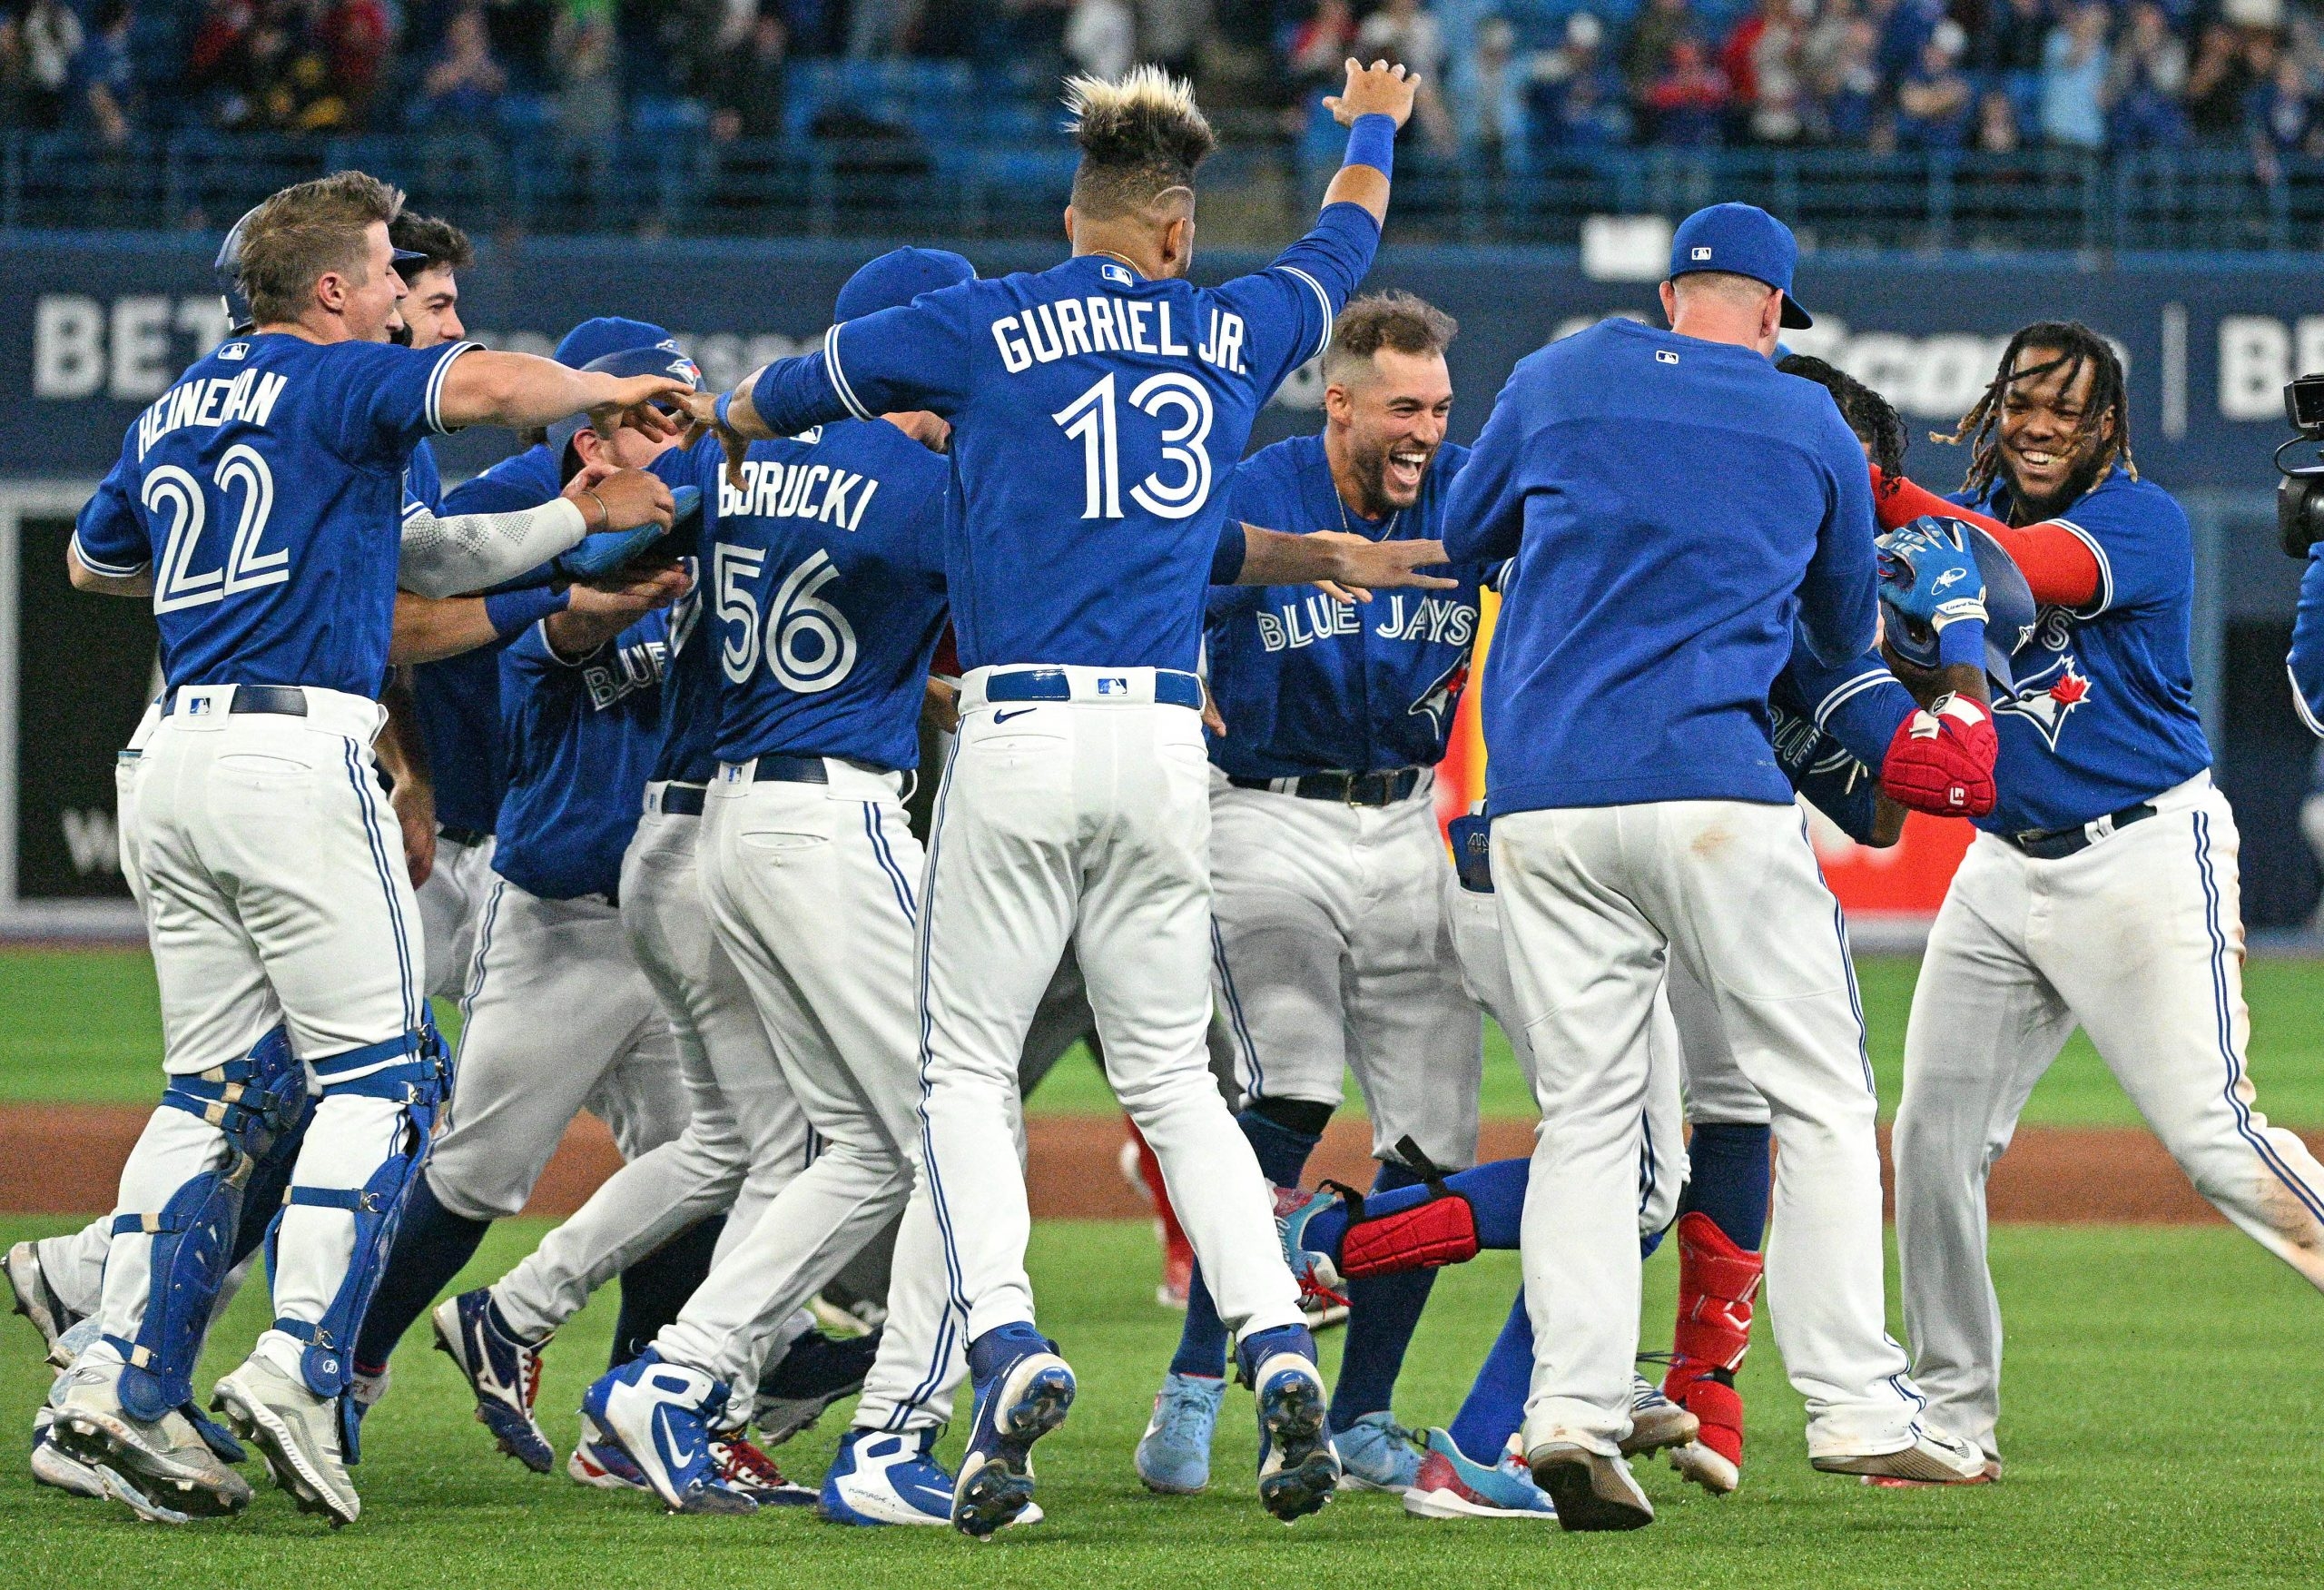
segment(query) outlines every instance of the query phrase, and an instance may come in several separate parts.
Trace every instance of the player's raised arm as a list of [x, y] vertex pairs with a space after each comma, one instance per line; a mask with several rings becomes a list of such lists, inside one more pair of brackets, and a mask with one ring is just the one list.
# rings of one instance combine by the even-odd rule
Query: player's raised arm
[[676, 435], [683, 423], [659, 405], [670, 405], [694, 390], [687, 381], [667, 375], [618, 377], [600, 371], [571, 370], [549, 359], [517, 353], [471, 350], [454, 360], [445, 373], [437, 409], [444, 430], [490, 423], [519, 430], [538, 429], [586, 410], [599, 430], [608, 431], [625, 422], [653, 437]]
[[[1256, 586], [1320, 583], [1336, 586], [1365, 601], [1373, 589], [1399, 588], [1443, 589], [1457, 588], [1457, 580], [1420, 572], [1423, 568], [1440, 568], [1447, 561], [1442, 543], [1432, 540], [1372, 540], [1364, 537], [1335, 531], [1294, 534], [1243, 524], [1243, 557], [1232, 578], [1216, 583]], [[1214, 566], [1214, 574], [1223, 572], [1224, 555]]]
[[1343, 202], [1354, 204], [1368, 212], [1376, 224], [1384, 225], [1390, 195], [1393, 142], [1396, 133], [1409, 119], [1421, 80], [1403, 66], [1377, 60], [1368, 68], [1351, 58], [1346, 64], [1346, 84], [1341, 95], [1326, 96], [1323, 103], [1339, 123], [1352, 130], [1345, 163], [1326, 190], [1324, 208]]

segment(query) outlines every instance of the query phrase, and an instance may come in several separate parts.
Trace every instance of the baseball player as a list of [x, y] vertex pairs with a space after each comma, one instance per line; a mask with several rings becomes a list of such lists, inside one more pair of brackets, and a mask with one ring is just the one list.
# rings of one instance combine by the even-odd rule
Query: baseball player
[[2001, 1318], [1985, 1260], [1984, 1186], [2030, 1091], [2078, 1024], [2199, 1190], [2237, 1225], [2319, 1287], [2324, 1287], [2324, 1172], [2299, 1139], [2260, 1114], [2243, 1062], [2249, 1020], [2240, 988], [2242, 948], [2233, 813], [2211, 780], [2209, 750], [2192, 703], [2188, 647], [2194, 577], [2191, 533], [2176, 501], [2134, 470], [2123, 369], [2105, 339], [2079, 323], [2040, 322], [2014, 336], [1993, 381], [1955, 436], [1974, 448], [1967, 482], [1951, 501], [1906, 483], [1880, 503], [1884, 520], [1934, 510], [1987, 528], [2020, 563], [2043, 609], [2031, 643], [2017, 651], [2015, 689], [1998, 702], [2000, 796], [1955, 874], [1931, 933], [1907, 1029], [1905, 1090], [1895, 1125], [1898, 1231], [1906, 1322], [1932, 1415], [1969, 1437], [1989, 1474], [1999, 1472]]
[[[1480, 1019], [1452, 957], [1443, 885], [1450, 869], [1433, 807], [1433, 779], [1469, 670], [1482, 567], [1460, 566], [1453, 589], [1349, 607], [1307, 586], [1219, 588], [1209, 597], [1204, 640], [1210, 689], [1227, 728], [1210, 739], [1213, 997], [1226, 1017], [1244, 1101], [1238, 1121], [1269, 1181], [1295, 1187], [1353, 1068], [1370, 1110], [1379, 1190], [1417, 1183], [1395, 1146], [1409, 1140], [1435, 1166], [1462, 1169], [1474, 1161], [1482, 1056]], [[1384, 538], [1440, 539], [1443, 502], [1467, 449], [1443, 440], [1453, 393], [1443, 353], [1458, 329], [1450, 316], [1407, 293], [1357, 298], [1340, 313], [1324, 364], [1326, 423], [1322, 434], [1279, 442], [1242, 462], [1227, 488], [1229, 516], [1251, 523]], [[1326, 1421], [1348, 1486], [1403, 1493], [1420, 1466], [1389, 1410], [1395, 1377], [1433, 1278], [1423, 1272], [1360, 1283], [1353, 1293], [1347, 1345]], [[1183, 1495], [1206, 1486], [1228, 1338], [1197, 1272], [1181, 1338], [1135, 1459], [1148, 1488]]]
[[544, 360], [453, 345], [421, 352], [385, 343], [402, 287], [387, 232], [401, 195], [351, 171], [282, 191], [244, 222], [240, 273], [258, 325], [198, 362], [130, 429], [120, 463], [80, 516], [67, 567], [77, 588], [152, 597], [169, 697], [135, 781], [171, 1083], [123, 1172], [103, 1297], [103, 1339], [80, 1356], [56, 1397], [55, 1438], [72, 1454], [154, 1482], [189, 1483], [206, 1511], [233, 1511], [237, 1486], [182, 1416], [251, 1143], [280, 1124], [281, 1095], [251, 1097], [253, 1041], [281, 1022], [318, 1099], [271, 1239], [275, 1321], [245, 1363], [220, 1382], [216, 1401], [302, 1507], [354, 1521], [348, 1352], [443, 1093], [445, 1072], [418, 987], [420, 945], [409, 879], [389, 861], [397, 831], [370, 773], [397, 581], [433, 577], [472, 589], [539, 563], [576, 538], [563, 518], [531, 533], [467, 544], [393, 536], [405, 460], [420, 435], [471, 423], [536, 425], [596, 405], [608, 424], [673, 384], [584, 377]]
[[[1154, 1149], [1261, 1405], [1261, 1497], [1279, 1517], [1296, 1517], [1327, 1501], [1339, 1472], [1324, 1428], [1324, 1397], [1294, 1286], [1267, 1235], [1266, 1187], [1206, 1068], [1207, 763], [1200, 742], [1197, 606], [1225, 517], [1216, 459], [1238, 454], [1256, 410], [1285, 375], [1316, 352], [1377, 246], [1394, 128], [1410, 112], [1413, 83], [1398, 68], [1352, 65], [1334, 113], [1356, 127], [1316, 229], [1267, 271], [1210, 291], [1188, 285], [1194, 170], [1214, 143], [1187, 86], [1153, 69], [1069, 85], [1082, 158], [1066, 221], [1075, 257], [1048, 272], [962, 284], [832, 330], [819, 353], [774, 363], [696, 416], [714, 421], [730, 449], [846, 416], [927, 408], [951, 421], [958, 508], [947, 549], [948, 582], [965, 675], [960, 738], [939, 801], [919, 903], [925, 1171], [955, 1299], [965, 1308], [977, 1405], [952, 1507], [956, 1526], [985, 1536], [1017, 1516], [1032, 1498], [1030, 1446], [1064, 1419], [1075, 1389], [1070, 1368], [1037, 1328], [1022, 1259], [1029, 1221], [1013, 1127], [1016, 1070], [1025, 1028], [1068, 939], [1078, 951], [1115, 1088]], [[1402, 584], [1423, 580], [1368, 543], [1310, 548], [1316, 578], [1344, 558]], [[1433, 544], [1406, 543], [1392, 550], [1433, 558]]]
[[[1667, 961], [1679, 961], [1711, 996], [1743, 1072], [1769, 1103], [1785, 1167], [1768, 1270], [1782, 1355], [1808, 1403], [1810, 1460], [1822, 1470], [1934, 1478], [1974, 1476], [1983, 1461], [1973, 1447], [1921, 1420], [1900, 1348], [1885, 1335], [1875, 1101], [1842, 924], [1771, 749], [1765, 703], [1793, 647], [1793, 616], [1818, 661], [1847, 662], [1872, 642], [1876, 600], [1871, 504], [1861, 450], [1824, 391], [1770, 365], [1779, 323], [1808, 323], [1788, 291], [1797, 249], [1787, 228], [1753, 206], [1724, 204], [1696, 213], [1678, 229], [1664, 300], [1672, 331], [1611, 320], [1521, 361], [1454, 489], [1450, 557], [1515, 557], [1486, 702], [1495, 876], [1521, 1025], [1532, 1040], [1542, 1112], [1524, 1258], [1538, 1359], [1523, 1432], [1527, 1459], [1568, 1529], [1637, 1528], [1653, 1516], [1620, 1452], [1630, 1431], [1639, 1291], [1634, 1192], [1648, 1019]], [[1935, 734], [1966, 740], [1989, 721], [1967, 703], [1965, 716], [1933, 719]]]

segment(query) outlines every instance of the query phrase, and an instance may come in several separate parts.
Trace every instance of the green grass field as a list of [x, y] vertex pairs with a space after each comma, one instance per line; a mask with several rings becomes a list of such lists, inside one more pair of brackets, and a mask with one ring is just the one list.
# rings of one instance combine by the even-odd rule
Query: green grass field
[[[153, 1062], [161, 1041], [151, 962], [143, 951], [44, 951], [0, 952], [0, 1007], [9, 1017], [0, 1027], [0, 1103], [71, 1101], [147, 1104], [157, 1091]], [[2324, 1126], [2324, 967], [2311, 961], [2254, 961], [2247, 970], [2247, 994], [2252, 1009], [2251, 1069], [2262, 1109], [2276, 1121], [2300, 1127]], [[2090, 1045], [2078, 1034], [2033, 1096], [2026, 1121], [2073, 1125], [2135, 1125], [2136, 1114]], [[1905, 1022], [1919, 962], [1911, 956], [1863, 957], [1858, 970], [1882, 1099], [1892, 1109], [1898, 1094]], [[1062, 1062], [1031, 1101], [1038, 1113], [1112, 1113], [1112, 1099], [1093, 1063], [1078, 1054]], [[1486, 1116], [1529, 1117], [1533, 1109], [1504, 1040], [1489, 1025], [1483, 1108]]]
[[[1135, 1481], [1128, 1457], [1177, 1325], [1151, 1302], [1152, 1239], [1136, 1224], [1056, 1224], [1038, 1231], [1032, 1259], [1045, 1320], [1077, 1364], [1082, 1392], [1070, 1423], [1041, 1448], [1041, 1496], [1051, 1520], [983, 1546], [939, 1531], [849, 1531], [792, 1510], [737, 1519], [670, 1518], [646, 1502], [530, 1475], [496, 1454], [468, 1414], [454, 1371], [417, 1330], [397, 1357], [395, 1389], [367, 1427], [363, 1519], [336, 1536], [269, 1488], [242, 1520], [167, 1531], [33, 1486], [20, 1464], [0, 1465], [0, 1581], [28, 1585], [298, 1585], [302, 1590], [449, 1585], [697, 1587], [768, 1582], [803, 1586], [1298, 1586], [1531, 1585], [1722, 1586], [2315, 1585], [2324, 1575], [2324, 1385], [2314, 1373], [2320, 1304], [2293, 1275], [2225, 1230], [2003, 1230], [1995, 1244], [2012, 1333], [2006, 1480], [1995, 1488], [1945, 1493], [1873, 1491], [1807, 1467], [1800, 1408], [1766, 1345], [1745, 1366], [1751, 1445], [1744, 1490], [1715, 1501], [1659, 1467], [1640, 1471], [1661, 1515], [1655, 1528], [1630, 1536], [1571, 1536], [1535, 1525], [1415, 1522], [1386, 1496], [1352, 1496], [1288, 1531], [1264, 1516], [1252, 1496], [1248, 1396], [1230, 1397], [1211, 1493], [1193, 1499], [1151, 1497]], [[1513, 1255], [1492, 1255], [1444, 1276], [1403, 1378], [1398, 1413], [1413, 1423], [1448, 1419], [1514, 1287]], [[601, 1365], [613, 1308], [601, 1300], [552, 1348], [543, 1404], [551, 1435], [566, 1441], [585, 1379]], [[1, 1321], [0, 1412], [22, 1421], [45, 1387], [27, 1330]], [[818, 1476], [840, 1425], [837, 1412], [778, 1454], [800, 1478]], [[516, 1259], [541, 1228], [517, 1222], [497, 1232], [469, 1275], [474, 1285]], [[245, 1294], [217, 1338], [229, 1350], [245, 1348], [261, 1321], [260, 1299]], [[1667, 1339], [1671, 1263], [1650, 1265], [1648, 1318]], [[56, 1223], [0, 1221], [9, 1241]], [[208, 1374], [231, 1367], [232, 1350], [213, 1354]]]

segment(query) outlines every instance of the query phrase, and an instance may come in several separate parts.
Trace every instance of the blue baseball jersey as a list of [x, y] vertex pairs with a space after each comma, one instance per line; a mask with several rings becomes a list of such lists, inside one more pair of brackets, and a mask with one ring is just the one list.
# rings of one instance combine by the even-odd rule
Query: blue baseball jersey
[[[1469, 562], [1441, 572], [1460, 581], [1451, 591], [1381, 591], [1370, 604], [1344, 605], [1308, 586], [1216, 587], [1208, 597], [1204, 647], [1211, 691], [1229, 732], [1210, 741], [1211, 760], [1230, 775], [1274, 779], [1315, 771], [1364, 772], [1432, 765], [1442, 759], [1469, 667], [1477, 627], [1479, 591], [1487, 566]], [[1468, 449], [1448, 443], [1435, 455], [1414, 505], [1375, 525], [1344, 509], [1319, 434], [1291, 439], [1260, 450], [1237, 467], [1227, 490], [1229, 521], [1298, 533], [1343, 529], [1381, 539], [1441, 539], [1445, 503]]]
[[788, 435], [825, 420], [926, 408], [951, 419], [954, 490], [946, 559], [953, 617], [963, 667], [1024, 664], [1194, 668], [1199, 652], [1203, 596], [1226, 511], [1225, 484], [1257, 413], [1285, 376], [1325, 346], [1335, 314], [1370, 267], [1379, 227], [1358, 205], [1333, 204], [1310, 233], [1264, 271], [1208, 290], [1178, 279], [1147, 281], [1108, 255], [1080, 255], [1046, 272], [964, 282], [832, 329], [819, 352], [771, 365], [753, 388], [753, 402], [773, 430]]
[[[446, 828], [487, 834], [494, 832], [505, 784], [502, 748], [500, 662], [505, 641], [413, 667], [410, 672], [416, 714], [430, 766], [438, 820]], [[537, 445], [496, 464], [429, 505], [444, 516], [489, 514], [534, 509], [560, 494], [556, 459], [546, 445]]]
[[1772, 747], [1768, 694], [1791, 657], [1797, 627], [1811, 654], [1835, 663], [1857, 657], [1875, 638], [1876, 606], [1873, 509], [1863, 452], [1824, 388], [1778, 370], [1758, 352], [1613, 319], [1542, 349], [1517, 364], [1452, 492], [1445, 514], [1447, 553], [1460, 562], [1513, 558], [1483, 691], [1490, 802], [1494, 812], [1694, 799], [1789, 803], [1793, 792]]
[[2313, 733], [2324, 736], [2324, 541], [2311, 547], [2300, 583], [2290, 648], [2287, 660], [2295, 709], [2304, 725]]
[[669, 666], [663, 687], [658, 747], [648, 776], [653, 780], [705, 784], [715, 773], [715, 753], [720, 702], [714, 637], [704, 623], [704, 597], [699, 558], [681, 560], [693, 582], [688, 593], [669, 609]]
[[951, 470], [942, 458], [884, 420], [832, 422], [798, 437], [752, 445], [739, 489], [724, 480], [723, 450], [706, 438], [689, 454], [667, 453], [654, 467], [670, 481], [701, 488], [714, 632], [699, 643], [722, 673], [716, 759], [736, 763], [771, 753], [841, 757], [890, 770], [918, 765], [918, 724], [935, 646], [945, 624], [944, 533]]
[[645, 785], [661, 742], [661, 695], [669, 657], [670, 612], [656, 609], [585, 657], [570, 660], [558, 657], [547, 644], [545, 623], [533, 625], [507, 647], [500, 659], [506, 721], [507, 782], [498, 815], [494, 869], [537, 897], [563, 899], [617, 893], [622, 859], [637, 825]]
[[1837, 667], [1825, 665], [1800, 642], [1769, 696], [1771, 742], [1787, 775], [1796, 789], [1859, 844], [1871, 841], [1877, 818], [1878, 778], [1886, 750], [1900, 726], [1918, 708], [1910, 694], [1875, 653]]
[[428, 440], [422, 439], [414, 448], [406, 466], [402, 517], [407, 519], [419, 511], [439, 512], [443, 496], [440, 470]]
[[120, 459], [78, 517], [74, 543], [83, 563], [99, 575], [131, 576], [152, 569], [163, 674], [168, 686], [239, 683], [314, 686], [376, 699], [385, 682], [395, 591], [406, 466], [421, 438], [444, 430], [437, 405], [445, 374], [469, 342], [418, 351], [379, 342], [315, 343], [284, 332], [233, 338], [197, 361], [129, 428]]
[[[2098, 595], [2084, 607], [2042, 607], [2033, 637], [2014, 655], [2014, 690], [1993, 701], [2000, 744], [1996, 807], [1976, 825], [2003, 834], [2076, 826], [2162, 793], [2209, 768], [2211, 755], [2193, 702], [2190, 654], [2194, 582], [2191, 532], [2182, 509], [2165, 489], [2116, 469], [2053, 520], [2077, 534], [2096, 556], [2100, 572]], [[1955, 498], [2006, 522], [2009, 506], [2005, 487], [1998, 483], [1980, 498]]]

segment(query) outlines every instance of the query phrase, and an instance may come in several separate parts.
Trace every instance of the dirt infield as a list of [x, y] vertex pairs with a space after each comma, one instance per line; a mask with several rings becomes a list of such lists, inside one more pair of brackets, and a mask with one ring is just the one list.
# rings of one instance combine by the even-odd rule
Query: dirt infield
[[[1992, 1219], [2004, 1222], [2201, 1224], [2219, 1220], [2150, 1134], [2134, 1130], [2026, 1127], [1994, 1170], [1990, 1201]], [[145, 1110], [113, 1106], [0, 1106], [0, 1212], [97, 1213], [110, 1208], [119, 1169], [147, 1117]], [[1144, 1213], [1146, 1207], [1118, 1170], [1123, 1127], [1117, 1119], [1087, 1116], [1047, 1116], [1030, 1120], [1030, 1190], [1035, 1214], [1118, 1219]], [[586, 1116], [575, 1125], [536, 1190], [527, 1214], [556, 1216], [572, 1211], [619, 1162], [608, 1133]], [[1312, 1171], [1363, 1185], [1369, 1180], [1368, 1131], [1361, 1121], [1334, 1124]], [[1487, 1121], [1480, 1157], [1490, 1159], [1529, 1153], [1532, 1133], [1524, 1122]], [[2310, 1146], [2324, 1153], [2324, 1133], [2307, 1133]]]

